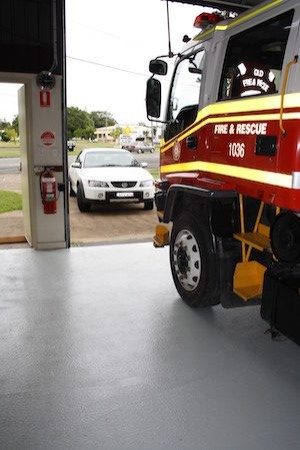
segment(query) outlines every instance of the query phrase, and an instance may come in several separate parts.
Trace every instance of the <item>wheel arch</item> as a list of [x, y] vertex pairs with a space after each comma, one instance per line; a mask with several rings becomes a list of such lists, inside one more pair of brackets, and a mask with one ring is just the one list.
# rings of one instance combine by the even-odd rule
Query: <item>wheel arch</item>
[[232, 191], [214, 191], [186, 185], [174, 185], [170, 186], [167, 192], [163, 218], [163, 222], [168, 223], [175, 220], [178, 215], [185, 211], [190, 212], [198, 216], [207, 221], [212, 235], [223, 237], [231, 236], [235, 229], [236, 192]]

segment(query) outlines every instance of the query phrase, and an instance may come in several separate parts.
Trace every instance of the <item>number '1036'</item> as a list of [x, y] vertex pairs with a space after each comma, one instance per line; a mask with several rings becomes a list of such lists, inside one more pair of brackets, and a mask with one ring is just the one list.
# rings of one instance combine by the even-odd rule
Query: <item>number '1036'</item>
[[242, 158], [244, 157], [245, 153], [245, 145], [246, 144], [242, 143], [232, 142], [234, 143], [229, 143], [229, 156], [233, 157]]

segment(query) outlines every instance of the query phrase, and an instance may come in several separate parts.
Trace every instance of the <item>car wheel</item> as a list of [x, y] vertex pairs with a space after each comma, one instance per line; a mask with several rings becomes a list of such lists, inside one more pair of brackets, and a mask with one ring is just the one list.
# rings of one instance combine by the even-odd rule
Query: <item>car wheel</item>
[[77, 201], [78, 207], [81, 212], [89, 212], [91, 207], [91, 204], [85, 199], [83, 187], [81, 183], [79, 183], [77, 189]]
[[69, 180], [69, 196], [71, 197], [75, 197], [76, 195], [76, 194], [73, 189], [72, 187], [71, 180]]
[[177, 290], [182, 299], [191, 307], [203, 307], [213, 305], [219, 303], [218, 293], [215, 287], [218, 283], [218, 272], [213, 251], [212, 237], [210, 236], [204, 223], [190, 213], [182, 215], [175, 219], [171, 235], [170, 246], [170, 263], [173, 279]]
[[154, 204], [154, 203], [153, 199], [149, 200], [146, 200], [144, 203], [144, 210], [153, 210]]

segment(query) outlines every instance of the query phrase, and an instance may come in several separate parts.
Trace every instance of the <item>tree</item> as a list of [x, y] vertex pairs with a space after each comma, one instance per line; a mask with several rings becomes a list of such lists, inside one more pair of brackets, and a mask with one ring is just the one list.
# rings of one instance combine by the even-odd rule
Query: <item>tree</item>
[[120, 127], [116, 127], [113, 131], [112, 129], [111, 135], [114, 139], [115, 140], [119, 138], [119, 137], [123, 132], [122, 128]]
[[19, 120], [18, 115], [16, 115], [13, 120], [12, 123], [12, 127], [16, 132], [17, 135], [19, 135]]
[[6, 130], [4, 130], [1, 134], [1, 140], [4, 142], [8, 142], [10, 141], [10, 137]]
[[16, 141], [16, 132], [11, 126], [7, 128], [1, 133], [1, 138], [3, 142]]
[[76, 107], [68, 107], [67, 110], [67, 138], [70, 139], [74, 137], [79, 137], [86, 138], [86, 136], [90, 137], [94, 135], [95, 126], [93, 121], [89, 113], [80, 109]]
[[112, 126], [116, 124], [116, 120], [112, 117], [112, 114], [106, 111], [92, 111], [90, 114], [90, 118], [93, 120], [95, 128], [99, 128], [103, 127]]
[[0, 130], [3, 130], [10, 127], [11, 126], [10, 122], [8, 122], [4, 119], [0, 119]]

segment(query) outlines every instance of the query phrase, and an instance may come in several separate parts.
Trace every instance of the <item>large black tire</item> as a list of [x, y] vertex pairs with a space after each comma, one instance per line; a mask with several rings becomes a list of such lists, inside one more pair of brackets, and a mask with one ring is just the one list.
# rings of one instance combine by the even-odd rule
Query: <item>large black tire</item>
[[170, 263], [173, 279], [177, 290], [182, 299], [191, 307], [202, 307], [214, 305], [219, 303], [219, 272], [216, 261], [216, 257], [213, 251], [213, 242], [211, 234], [208, 228], [202, 220], [196, 219], [194, 215], [190, 213], [186, 213], [175, 219], [171, 235], [170, 246]]
[[75, 197], [76, 195], [76, 194], [73, 189], [71, 183], [70, 179], [69, 182], [69, 193], [70, 197]]
[[77, 201], [78, 207], [81, 212], [89, 212], [91, 208], [91, 204], [85, 199], [83, 187], [81, 183], [79, 183], [77, 189]]
[[144, 210], [153, 210], [154, 204], [154, 200], [152, 199], [150, 200], [145, 200], [144, 205]]

